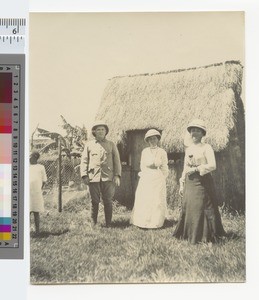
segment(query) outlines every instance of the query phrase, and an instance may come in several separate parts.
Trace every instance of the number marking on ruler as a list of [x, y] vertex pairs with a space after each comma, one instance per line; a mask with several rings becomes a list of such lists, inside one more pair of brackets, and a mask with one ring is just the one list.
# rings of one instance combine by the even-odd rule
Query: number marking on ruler
[[5, 18], [5, 19], [0, 18], [0, 35], [7, 35], [18, 34], [23, 35], [25, 34], [26, 24], [26, 19], [9, 19]]
[[24, 53], [25, 39], [26, 23], [26, 19], [1, 19], [0, 17], [0, 53]]

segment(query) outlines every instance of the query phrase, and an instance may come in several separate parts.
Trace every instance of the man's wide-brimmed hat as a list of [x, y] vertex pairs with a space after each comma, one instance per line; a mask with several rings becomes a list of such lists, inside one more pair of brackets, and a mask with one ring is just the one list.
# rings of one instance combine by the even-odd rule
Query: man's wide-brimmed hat
[[192, 121], [188, 124], [187, 129], [189, 133], [191, 129], [192, 128], [194, 127], [202, 129], [206, 135], [207, 128], [206, 130], [206, 127], [205, 122], [203, 120], [199, 119], [196, 119]]
[[107, 123], [101, 120], [97, 120], [97, 122], [96, 120], [92, 126], [92, 133], [94, 137], [95, 135], [95, 134], [94, 130], [99, 126], [104, 126], [106, 129], [106, 135], [108, 134], [109, 130], [108, 125], [106, 124]]
[[161, 135], [160, 132], [155, 129], [151, 129], [147, 131], [145, 135], [144, 139], [147, 143], [147, 138], [151, 137], [152, 136], [157, 136], [159, 140], [161, 139]]

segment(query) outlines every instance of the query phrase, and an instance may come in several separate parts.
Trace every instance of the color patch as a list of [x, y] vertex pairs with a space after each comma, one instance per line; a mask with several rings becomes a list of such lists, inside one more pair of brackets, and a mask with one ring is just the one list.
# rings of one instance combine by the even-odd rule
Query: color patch
[[0, 164], [11, 164], [12, 162], [12, 135], [10, 134], [0, 134]]
[[0, 232], [11, 232], [11, 225], [0, 225]]
[[12, 103], [12, 73], [0, 73], [0, 103]]
[[0, 231], [0, 240], [6, 241], [7, 240], [11, 240], [12, 238], [12, 237], [11, 233], [1, 233]]
[[3, 225], [11, 225], [11, 218], [7, 217], [0, 217], [0, 224]]
[[12, 133], [12, 104], [8, 103], [0, 103], [0, 134], [3, 133]]
[[0, 167], [0, 225], [9, 225], [8, 223], [6, 224], [2, 222], [7, 222], [8, 220], [11, 216], [11, 186], [12, 180], [11, 176], [12, 172], [12, 167], [9, 163], [9, 165], [5, 164], [1, 164]]

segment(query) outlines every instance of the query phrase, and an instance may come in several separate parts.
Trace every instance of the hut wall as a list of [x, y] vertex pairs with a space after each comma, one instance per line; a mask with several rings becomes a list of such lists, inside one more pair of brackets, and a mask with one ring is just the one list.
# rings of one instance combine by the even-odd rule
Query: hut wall
[[139, 178], [138, 174], [140, 171], [140, 165], [141, 155], [142, 151], [147, 145], [144, 140], [144, 138], [146, 130], [135, 130], [137, 131], [128, 132], [128, 138], [129, 154], [130, 158], [129, 158], [131, 169], [131, 179], [133, 196], [132, 199], [132, 205], [131, 203], [132, 207], [134, 203], [135, 193], [138, 184]]
[[136, 188], [138, 184], [139, 178], [138, 174], [140, 170], [140, 166], [141, 152], [148, 145], [144, 141], [144, 137], [146, 130], [136, 130], [134, 131], [127, 132], [127, 144], [125, 148], [121, 146], [117, 147], [120, 153], [120, 157], [124, 160], [122, 161], [127, 164], [122, 165], [122, 171], [121, 186], [116, 190], [115, 198], [122, 204], [131, 209], [134, 205], [134, 201]]
[[144, 138], [146, 130], [140, 130], [136, 131], [128, 132], [128, 143], [129, 151], [131, 159], [130, 158], [131, 163], [130, 164], [132, 168], [132, 170], [139, 172], [140, 170], [140, 163], [142, 150], [146, 147], [147, 147], [147, 145], [144, 141]]
[[[218, 189], [219, 196], [226, 205], [228, 207], [239, 212], [245, 212], [245, 131], [244, 112], [242, 103], [239, 102], [239, 105], [237, 105], [237, 109], [235, 119], [239, 121], [235, 123], [233, 128], [230, 132], [229, 142], [228, 146], [225, 150], [220, 153], [218, 153], [217, 168], [218, 169], [216, 181], [218, 185], [223, 188]], [[240, 97], [238, 101], [241, 101]]]
[[121, 183], [119, 188], [116, 188], [115, 199], [120, 202], [120, 203], [130, 209], [133, 207], [134, 201], [134, 187], [132, 183], [132, 176], [131, 167], [123, 164], [122, 169]]
[[232, 136], [234, 136], [236, 137], [236, 141], [238, 144], [240, 148], [241, 154], [243, 158], [244, 161], [245, 159], [245, 114], [243, 102], [241, 98], [237, 92], [235, 92], [236, 105], [237, 109], [234, 118], [235, 116], [236, 123], [235, 121], [235, 126], [234, 131]]
[[184, 154], [182, 153], [180, 158], [176, 160], [169, 160], [169, 174], [168, 174], [166, 186], [167, 186], [167, 203], [170, 208], [175, 209], [173, 208], [178, 208], [181, 204], [181, 199], [182, 199], [179, 195], [179, 180], [182, 174], [184, 157]]
[[217, 154], [217, 170], [215, 173], [215, 179], [216, 183], [219, 202], [224, 202], [228, 208], [240, 212], [245, 212], [245, 127], [244, 108], [243, 103], [241, 99], [237, 93], [235, 93], [236, 101], [236, 110], [233, 117], [236, 121], [232, 129], [229, 134], [229, 142], [227, 148], [223, 151]]
[[239, 158], [239, 150], [233, 147], [230, 147], [226, 150], [216, 154], [217, 170], [213, 174], [214, 181], [215, 185], [215, 190], [219, 205], [225, 204], [229, 209], [237, 211], [244, 212], [245, 206], [245, 199], [244, 176], [244, 171], [242, 165], [238, 164]]

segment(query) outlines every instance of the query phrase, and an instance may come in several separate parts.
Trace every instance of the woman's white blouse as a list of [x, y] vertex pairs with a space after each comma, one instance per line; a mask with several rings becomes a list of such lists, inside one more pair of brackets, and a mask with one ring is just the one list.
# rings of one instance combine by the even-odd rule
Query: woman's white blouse
[[149, 147], [147, 148], [146, 148], [142, 151], [140, 167], [142, 172], [144, 172], [146, 170], [150, 170], [149, 166], [153, 165], [162, 171], [163, 174], [166, 178], [168, 175], [168, 160], [166, 151], [159, 147], [154, 148], [156, 149], [152, 149]]
[[194, 167], [198, 167], [197, 168], [201, 176], [203, 176], [206, 174], [211, 172], [216, 169], [216, 162], [214, 152], [212, 148], [209, 144], [202, 144], [202, 143], [197, 145], [195, 144], [190, 145], [186, 150], [185, 154], [184, 163], [184, 169], [180, 181], [184, 182], [186, 173], [188, 170], [188, 168]]

